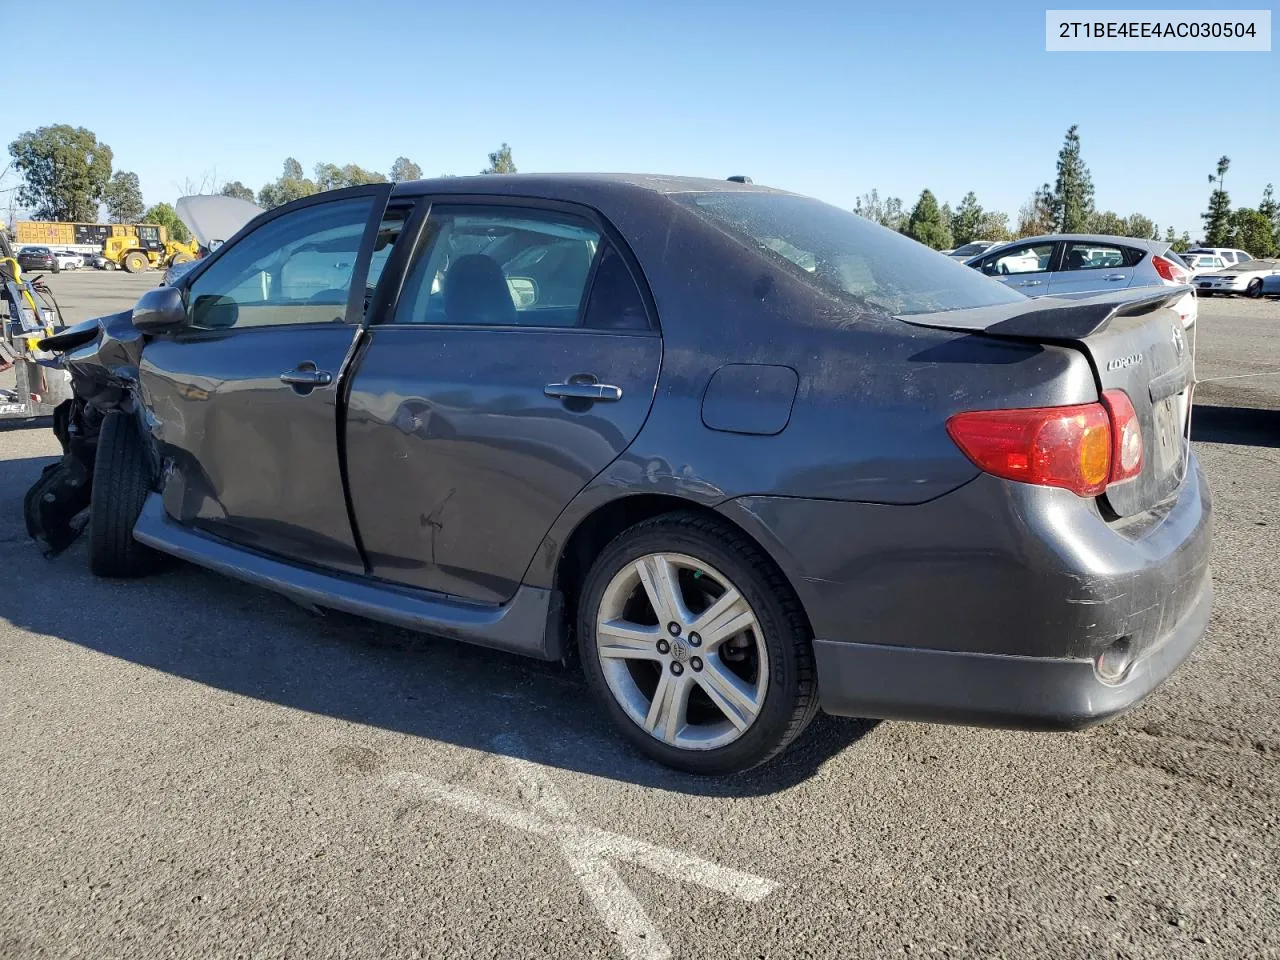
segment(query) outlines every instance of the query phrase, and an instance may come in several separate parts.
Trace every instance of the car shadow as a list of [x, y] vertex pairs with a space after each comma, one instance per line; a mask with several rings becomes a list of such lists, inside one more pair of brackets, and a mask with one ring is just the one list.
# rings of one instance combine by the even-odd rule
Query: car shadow
[[877, 722], [819, 716], [783, 756], [757, 770], [731, 777], [702, 778], [677, 773], [641, 757], [611, 729], [611, 722], [592, 699], [578, 669], [436, 639], [339, 614], [317, 614], [276, 595], [176, 561], [163, 572], [138, 581], [104, 581], [89, 574], [83, 541], [51, 561], [26, 536], [21, 513], [22, 496], [51, 457], [0, 461], [0, 560], [11, 573], [11, 587], [0, 593], [0, 616], [15, 626], [213, 688], [294, 709], [491, 753], [510, 753], [511, 734], [518, 734], [520, 757], [546, 765], [682, 794], [727, 797], [767, 795], [792, 788], [815, 776], [827, 761], [875, 728]]
[[1245, 407], [1208, 405], [1197, 403], [1193, 408], [1191, 419], [1191, 436], [1193, 441], [1274, 448], [1280, 448], [1280, 410], [1273, 410]]

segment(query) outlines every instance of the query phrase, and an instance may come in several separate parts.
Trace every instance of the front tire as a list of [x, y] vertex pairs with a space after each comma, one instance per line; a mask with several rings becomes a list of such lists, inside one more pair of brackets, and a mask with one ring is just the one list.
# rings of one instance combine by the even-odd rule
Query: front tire
[[1249, 297], [1256, 299], [1261, 298], [1263, 284], [1261, 278], [1256, 278], [1248, 284], [1246, 292]]
[[149, 264], [147, 258], [141, 253], [134, 252], [129, 254], [125, 257], [124, 264], [125, 270], [130, 273], [138, 273], [146, 270]]
[[112, 412], [104, 419], [99, 433], [91, 491], [89, 529], [89, 554], [91, 571], [99, 577], [128, 578], [140, 577], [154, 569], [157, 554], [133, 538], [133, 530], [151, 486], [151, 469], [136, 420], [122, 412]]
[[619, 535], [601, 552], [588, 573], [579, 600], [578, 629], [579, 649], [587, 681], [623, 735], [642, 752], [665, 765], [696, 775], [726, 775], [761, 765], [783, 751], [809, 724], [818, 706], [811, 637], [798, 602], [781, 573], [753, 541], [723, 523], [691, 513], [675, 513], [645, 521]]

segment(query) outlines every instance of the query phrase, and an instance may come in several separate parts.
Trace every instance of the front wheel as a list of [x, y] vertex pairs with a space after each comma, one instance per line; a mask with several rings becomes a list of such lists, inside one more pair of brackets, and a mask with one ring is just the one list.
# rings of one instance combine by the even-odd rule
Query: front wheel
[[721, 775], [747, 770], [776, 756], [804, 730], [818, 708], [811, 639], [798, 603], [779, 571], [751, 540], [719, 522], [692, 514], [669, 514], [639, 524], [613, 539], [593, 564], [580, 595], [578, 622], [579, 647], [587, 681], [625, 737], [644, 753], [668, 766], [694, 774]]
[[1261, 278], [1256, 278], [1249, 283], [1246, 291], [1248, 296], [1256, 299], [1262, 297], [1262, 292], [1263, 284]]
[[144, 271], [149, 265], [146, 257], [140, 253], [135, 252], [129, 254], [125, 257], [124, 264], [125, 270], [130, 273], [138, 273]]
[[89, 531], [89, 556], [92, 573], [102, 577], [138, 577], [152, 570], [158, 557], [156, 553], [133, 538], [133, 530], [151, 486], [151, 472], [141, 433], [135, 418], [122, 412], [112, 412], [104, 418], [99, 432], [91, 489]]

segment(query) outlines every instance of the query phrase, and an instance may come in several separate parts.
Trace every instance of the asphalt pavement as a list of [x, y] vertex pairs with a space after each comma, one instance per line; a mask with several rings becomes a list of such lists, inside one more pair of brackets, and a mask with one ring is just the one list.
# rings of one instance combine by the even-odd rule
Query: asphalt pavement
[[[783, 760], [746, 777], [701, 781], [639, 759], [614, 735], [572, 671], [341, 618], [319, 617], [275, 596], [184, 565], [140, 582], [100, 582], [89, 575], [82, 543], [53, 561], [42, 558], [22, 529], [21, 496], [58, 448], [46, 428], [0, 431], [0, 686], [0, 953], [7, 957], [761, 957], [1280, 958], [1280, 588], [1280, 376], [1201, 384], [1192, 432], [1216, 497], [1215, 616], [1195, 655], [1136, 711], [1083, 734], [1037, 734], [820, 718]], [[1197, 344], [1201, 376], [1280, 370], [1280, 302], [1203, 302]], [[59, 276], [55, 292], [67, 311], [127, 307], [158, 275]]]

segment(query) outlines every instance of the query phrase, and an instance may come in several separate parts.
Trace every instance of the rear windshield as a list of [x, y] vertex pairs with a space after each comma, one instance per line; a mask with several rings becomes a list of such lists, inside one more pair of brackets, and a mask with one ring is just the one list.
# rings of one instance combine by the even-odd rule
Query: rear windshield
[[961, 256], [959, 255], [972, 256], [978, 254], [989, 248], [992, 244], [982, 243], [968, 243], [952, 251], [952, 256]]
[[901, 234], [889, 230], [855, 214], [808, 198], [785, 194], [727, 193], [679, 194], [672, 198], [694, 209], [724, 231], [823, 290], [893, 315], [921, 314], [1003, 304], [1027, 299], [1021, 294]]

